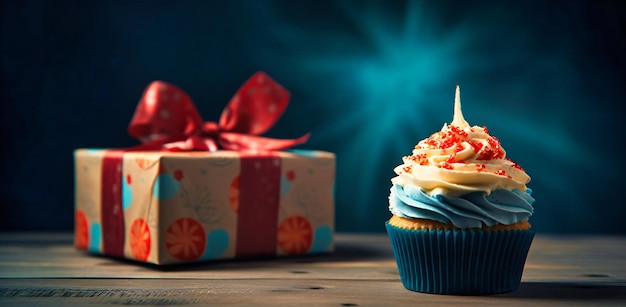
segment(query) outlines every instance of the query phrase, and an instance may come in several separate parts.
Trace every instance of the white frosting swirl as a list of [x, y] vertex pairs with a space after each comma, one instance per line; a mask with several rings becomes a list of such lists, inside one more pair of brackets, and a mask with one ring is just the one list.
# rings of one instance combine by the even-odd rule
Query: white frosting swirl
[[511, 190], [517, 189], [525, 191], [530, 178], [521, 167], [506, 157], [506, 152], [495, 137], [490, 136], [486, 127], [470, 126], [463, 117], [460, 106], [459, 89], [457, 86], [453, 121], [450, 125], [445, 124], [440, 131], [421, 141], [416, 145], [411, 155], [403, 157], [403, 164], [398, 166], [394, 170], [398, 176], [392, 179], [393, 183], [402, 186], [412, 184], [419, 187], [426, 193], [430, 195], [443, 195], [447, 197], [457, 197], [471, 192], [482, 191], [488, 194], [499, 188]]

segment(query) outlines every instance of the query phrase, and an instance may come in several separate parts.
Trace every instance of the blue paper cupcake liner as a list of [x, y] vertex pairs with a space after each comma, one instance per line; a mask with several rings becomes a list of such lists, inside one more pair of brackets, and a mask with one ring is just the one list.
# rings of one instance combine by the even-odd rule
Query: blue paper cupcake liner
[[534, 229], [522, 230], [497, 230], [493, 231], [471, 230], [411, 230], [395, 227], [386, 222], [387, 231], [391, 241], [398, 269], [403, 285], [409, 290], [426, 293], [465, 295], [480, 295], [510, 292], [516, 290], [520, 283], [526, 258], [535, 233]]

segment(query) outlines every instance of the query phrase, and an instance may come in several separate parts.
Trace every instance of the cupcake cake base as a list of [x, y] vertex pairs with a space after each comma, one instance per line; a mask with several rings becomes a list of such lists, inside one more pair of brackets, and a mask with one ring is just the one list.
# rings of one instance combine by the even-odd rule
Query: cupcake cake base
[[516, 290], [520, 283], [526, 258], [535, 233], [533, 228], [502, 229], [498, 228], [486, 230], [482, 229], [408, 229], [392, 225], [387, 221], [385, 225], [390, 238], [402, 283], [409, 290], [426, 293], [461, 295], [481, 295], [503, 293]]

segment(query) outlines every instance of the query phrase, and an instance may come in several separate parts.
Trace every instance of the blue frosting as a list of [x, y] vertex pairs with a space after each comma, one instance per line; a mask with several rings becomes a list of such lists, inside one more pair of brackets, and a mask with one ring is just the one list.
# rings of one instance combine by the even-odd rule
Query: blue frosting
[[532, 204], [535, 200], [531, 195], [531, 190], [527, 188], [527, 191], [498, 189], [488, 194], [484, 192], [472, 192], [456, 198], [450, 198], [443, 195], [428, 195], [418, 187], [411, 185], [401, 186], [395, 183], [391, 189], [389, 200], [389, 210], [396, 215], [407, 218], [417, 218], [434, 220], [454, 225], [460, 228], [480, 228], [483, 223], [488, 226], [499, 224], [507, 225], [522, 221], [527, 221], [534, 211]]

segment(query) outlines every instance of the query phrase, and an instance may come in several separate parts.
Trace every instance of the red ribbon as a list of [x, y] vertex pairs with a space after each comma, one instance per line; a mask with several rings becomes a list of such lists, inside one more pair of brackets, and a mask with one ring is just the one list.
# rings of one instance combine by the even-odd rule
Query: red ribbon
[[280, 181], [282, 165], [281, 158], [276, 154], [271, 152], [262, 155], [242, 153], [240, 163], [239, 188], [239, 203], [236, 230], [235, 256], [239, 258], [276, 255], [278, 237], [277, 235], [280, 199]]
[[282, 150], [306, 142], [309, 137], [308, 133], [298, 139], [275, 139], [259, 136], [273, 126], [288, 105], [290, 93], [280, 85], [263, 72], [257, 72], [236, 92], [222, 113], [218, 123], [203, 121], [190, 97], [183, 91], [175, 86], [162, 81], [154, 81], [144, 91], [128, 129], [130, 135], [142, 141], [143, 145], [137, 146], [133, 150], [153, 150], [164, 149], [172, 151], [215, 151], [219, 149], [234, 150]]
[[124, 255], [125, 228], [123, 215], [122, 196], [122, 158], [125, 150], [107, 150], [102, 160], [101, 173], [101, 205], [100, 210], [101, 216], [102, 238], [102, 243], [103, 253], [122, 258]]

